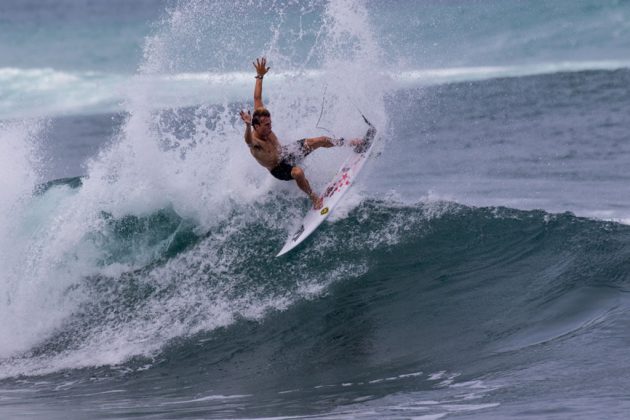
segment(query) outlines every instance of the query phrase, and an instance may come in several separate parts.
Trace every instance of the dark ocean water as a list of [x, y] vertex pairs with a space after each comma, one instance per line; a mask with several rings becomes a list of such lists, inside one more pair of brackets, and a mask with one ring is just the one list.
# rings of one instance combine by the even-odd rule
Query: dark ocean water
[[[590, 418], [607, 406], [607, 415], [621, 417], [629, 405], [625, 395], [627, 304], [630, 232], [627, 226], [578, 218], [570, 214], [551, 215], [542, 211], [521, 211], [504, 208], [473, 208], [442, 202], [409, 206], [391, 206], [372, 200], [355, 207], [345, 219], [323, 228], [302, 250], [273, 265], [264, 263], [283, 239], [283, 232], [254, 221], [216, 245], [214, 237], [181, 233], [177, 249], [165, 249], [157, 263], [115, 280], [102, 276], [86, 279], [83, 286], [93, 299], [78, 309], [62, 331], [27, 353], [4, 363], [9, 368], [68, 357], [69, 348], [80, 352], [91, 330], [123, 332], [129, 323], [146, 322], [145, 304], [157, 300], [182, 316], [195, 316], [198, 322], [209, 322], [189, 295], [191, 307], [174, 307], [183, 286], [208, 294], [196, 299], [216, 299], [217, 290], [232, 303], [243, 299], [292, 299], [304, 281], [327, 272], [339, 272], [342, 279], [328, 286], [325, 295], [299, 301], [282, 310], [272, 310], [259, 320], [236, 317], [229, 325], [169, 340], [151, 357], [133, 357], [119, 365], [57, 370], [47, 374], [3, 379], [3, 410], [10, 415], [61, 417], [70, 414], [79, 418], [148, 416], [160, 418], [189, 417], [213, 418], [303, 415], [329, 413], [323, 417], [404, 417], [480, 411], [481, 418], [523, 415]], [[149, 281], [183, 254], [207, 253], [208, 247], [223, 256], [236, 247], [242, 255], [216, 275], [210, 267], [192, 269], [186, 277]], [[162, 214], [142, 220], [128, 219], [111, 225], [117, 243], [148, 235], [154, 239], [174, 228], [173, 215]], [[240, 278], [228, 291], [216, 283]]]
[[[624, 1], [532, 2], [329, 2], [225, 3], [208, 1], [56, 2], [0, 2], [0, 119], [0, 418], [422, 418], [625, 418], [630, 409], [629, 385], [630, 197], [629, 193], [630, 134], [630, 5]], [[282, 141], [331, 132], [349, 137], [364, 130], [357, 107], [380, 127], [376, 153], [343, 203], [308, 241], [283, 258], [273, 258], [309, 204], [294, 185], [274, 180], [249, 157], [236, 111], [251, 106], [252, 59], [264, 53], [273, 67], [265, 81], [265, 100], [274, 115], [274, 129]], [[349, 150], [318, 150], [304, 162], [313, 186], [322, 188]]]

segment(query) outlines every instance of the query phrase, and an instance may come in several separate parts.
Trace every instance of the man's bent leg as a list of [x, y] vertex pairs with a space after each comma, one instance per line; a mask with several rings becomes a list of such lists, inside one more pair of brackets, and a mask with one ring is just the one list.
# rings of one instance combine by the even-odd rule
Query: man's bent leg
[[325, 136], [320, 137], [304, 139], [304, 145], [308, 152], [309, 153], [314, 150], [320, 147], [328, 148], [338, 146], [343, 146], [344, 144], [348, 144], [353, 147], [355, 147], [363, 143], [363, 139], [357, 138], [351, 139], [349, 143], [342, 138], [338, 139], [332, 139]]
[[336, 145], [331, 138], [324, 136], [312, 138], [305, 139], [304, 144], [308, 151], [310, 152], [320, 147], [330, 148]]
[[291, 175], [296, 182], [299, 188], [308, 195], [311, 200], [312, 200], [314, 209], [318, 210], [322, 208], [323, 199], [313, 192], [308, 181], [305, 176], [304, 171], [300, 167], [294, 166], [291, 171]]

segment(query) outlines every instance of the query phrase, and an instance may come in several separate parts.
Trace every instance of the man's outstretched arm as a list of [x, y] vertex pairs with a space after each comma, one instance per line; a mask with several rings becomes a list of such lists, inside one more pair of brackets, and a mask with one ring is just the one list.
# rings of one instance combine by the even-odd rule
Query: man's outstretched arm
[[264, 107], [262, 99], [262, 81], [264, 76], [270, 68], [266, 66], [266, 57], [261, 58], [256, 60], [253, 64], [255, 68], [257, 73], [254, 94], [254, 103], [255, 109], [259, 108]]

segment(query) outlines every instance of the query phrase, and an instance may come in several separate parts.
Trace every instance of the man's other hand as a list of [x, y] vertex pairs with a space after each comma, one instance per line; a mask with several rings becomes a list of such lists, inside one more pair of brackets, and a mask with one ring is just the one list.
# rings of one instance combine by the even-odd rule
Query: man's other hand
[[246, 112], [243, 110], [240, 111], [240, 116], [243, 121], [244, 122], [249, 125], [251, 125], [252, 118], [251, 113], [249, 110]]

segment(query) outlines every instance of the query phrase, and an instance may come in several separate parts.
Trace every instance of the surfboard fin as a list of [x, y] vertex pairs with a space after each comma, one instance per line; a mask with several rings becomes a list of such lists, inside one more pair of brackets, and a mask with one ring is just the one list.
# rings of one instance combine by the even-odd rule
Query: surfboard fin
[[366, 117], [361, 113], [361, 115], [364, 120], [368, 126], [374, 128], [374, 127]]

